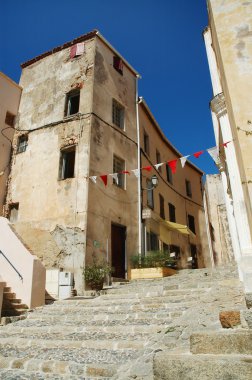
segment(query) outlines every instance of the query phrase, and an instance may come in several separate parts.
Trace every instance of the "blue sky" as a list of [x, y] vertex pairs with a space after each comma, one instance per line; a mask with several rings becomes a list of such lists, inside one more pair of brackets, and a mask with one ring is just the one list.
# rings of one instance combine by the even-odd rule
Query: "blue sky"
[[[159, 124], [167, 137], [183, 155], [189, 154], [215, 146], [209, 103], [212, 97], [212, 91], [208, 66], [202, 32], [208, 22], [206, 0], [129, 0], [125, 1], [103, 0], [2, 0], [1, 5], [0, 44], [0, 70], [18, 82], [20, 77], [20, 63], [32, 58], [52, 48], [97, 28], [104, 36], [142, 76], [139, 85], [139, 95], [143, 96]], [[206, 151], [200, 158], [191, 160], [207, 174], [216, 173], [216, 167]]]

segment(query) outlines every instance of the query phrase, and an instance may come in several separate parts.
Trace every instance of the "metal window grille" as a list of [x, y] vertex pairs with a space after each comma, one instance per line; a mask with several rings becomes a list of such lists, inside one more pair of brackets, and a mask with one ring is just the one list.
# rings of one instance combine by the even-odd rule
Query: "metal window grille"
[[118, 173], [117, 182], [114, 178], [113, 181], [113, 183], [119, 187], [122, 188], [126, 187], [125, 186], [125, 174], [120, 172], [125, 171], [125, 161], [116, 156], [114, 156], [113, 159], [113, 173]]
[[119, 103], [114, 100], [113, 99], [112, 116], [113, 124], [114, 124], [118, 127], [122, 129], [124, 129], [124, 107], [119, 104]]
[[25, 152], [28, 145], [28, 136], [26, 135], [24, 136], [20, 136], [18, 140], [17, 154], [18, 153], [20, 153]]

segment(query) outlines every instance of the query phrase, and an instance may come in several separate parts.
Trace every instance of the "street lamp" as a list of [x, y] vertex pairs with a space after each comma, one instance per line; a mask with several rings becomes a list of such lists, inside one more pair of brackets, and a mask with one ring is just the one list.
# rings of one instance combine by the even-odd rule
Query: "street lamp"
[[151, 179], [151, 183], [152, 187], [142, 188], [142, 190], [145, 190], [150, 191], [157, 187], [158, 185], [158, 178], [155, 174], [151, 177], [150, 181]]

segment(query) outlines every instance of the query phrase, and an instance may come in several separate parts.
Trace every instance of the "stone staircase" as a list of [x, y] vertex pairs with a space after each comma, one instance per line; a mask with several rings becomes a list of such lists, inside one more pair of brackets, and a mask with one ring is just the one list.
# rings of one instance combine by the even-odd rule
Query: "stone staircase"
[[[96, 298], [81, 297], [69, 300], [59, 301], [28, 313], [28, 317], [24, 320], [0, 327], [0, 380], [27, 379], [51, 379], [55, 380], [66, 379], [75, 380], [86, 379], [171, 379], [175, 380], [204, 379], [213, 380], [252, 379], [252, 365], [251, 336], [246, 324], [232, 331], [232, 338], [227, 338], [229, 331], [222, 329], [219, 320], [219, 312], [226, 310], [247, 310], [241, 285], [235, 267], [231, 266], [215, 269], [184, 270], [173, 276], [162, 279], [133, 281], [104, 290]], [[204, 348], [204, 341], [213, 351]], [[223, 335], [223, 340], [228, 339], [225, 344], [219, 341]], [[227, 348], [231, 342], [232, 351], [228, 352]], [[213, 375], [208, 375], [211, 365]], [[207, 371], [208, 377], [204, 377], [205, 368]], [[228, 370], [226, 364], [233, 363]], [[227, 355], [233, 356], [228, 362]]]
[[26, 313], [28, 308], [28, 306], [24, 304], [23, 304], [21, 299], [17, 299], [15, 293], [11, 291], [11, 287], [8, 287], [6, 283], [5, 284], [3, 291], [3, 299], [1, 317], [6, 317], [19, 316]]

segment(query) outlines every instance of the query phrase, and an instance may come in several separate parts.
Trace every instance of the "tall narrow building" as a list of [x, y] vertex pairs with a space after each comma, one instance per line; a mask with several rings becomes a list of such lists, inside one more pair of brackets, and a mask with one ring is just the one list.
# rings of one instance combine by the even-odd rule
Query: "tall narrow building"
[[[219, 165], [223, 183], [230, 230], [234, 254], [239, 268], [240, 277], [244, 282], [246, 291], [251, 293], [252, 289], [252, 181], [251, 153], [252, 133], [252, 109], [251, 104], [252, 82], [252, 2], [238, 0], [208, 0], [209, 25], [203, 33], [205, 41], [213, 89], [213, 98], [210, 103], [216, 142], [219, 147], [220, 155]], [[222, 145], [228, 141], [228, 147]]]

